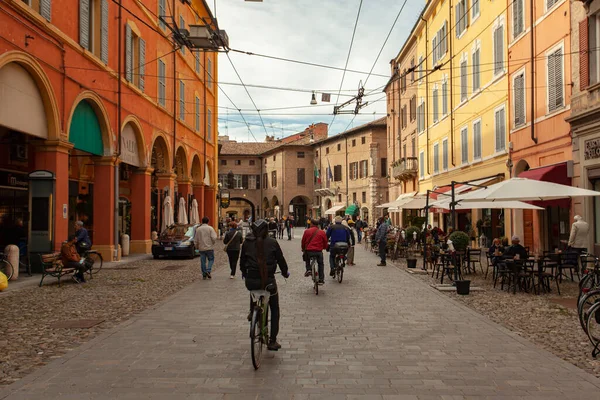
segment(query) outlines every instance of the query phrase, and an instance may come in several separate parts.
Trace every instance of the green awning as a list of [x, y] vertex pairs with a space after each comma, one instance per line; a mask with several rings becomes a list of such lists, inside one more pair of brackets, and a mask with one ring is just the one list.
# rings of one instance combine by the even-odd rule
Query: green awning
[[349, 215], [353, 216], [358, 214], [359, 210], [358, 206], [354, 204], [351, 204], [351, 205], [347, 207], [345, 211], [345, 215]]
[[95, 155], [103, 155], [104, 149], [101, 130], [99, 122], [95, 112], [91, 105], [86, 101], [81, 101], [76, 108], [70, 125], [69, 134], [69, 141], [74, 144], [74, 148]]

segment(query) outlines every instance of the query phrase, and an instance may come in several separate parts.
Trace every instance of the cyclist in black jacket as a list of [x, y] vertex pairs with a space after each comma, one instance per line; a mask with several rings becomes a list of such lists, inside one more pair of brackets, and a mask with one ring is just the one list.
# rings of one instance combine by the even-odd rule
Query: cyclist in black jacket
[[[269, 350], [277, 351], [281, 346], [277, 341], [279, 326], [280, 313], [275, 274], [278, 264], [281, 271], [282, 276], [286, 278], [290, 276], [287, 263], [283, 255], [283, 253], [278, 243], [275, 239], [268, 237], [268, 223], [261, 219], [252, 224], [251, 229], [252, 232], [247, 236], [242, 246], [240, 261], [240, 270], [245, 281], [246, 286], [248, 290], [264, 290], [268, 285], [272, 285], [270, 288], [271, 296], [269, 302], [271, 314], [270, 340], [268, 346]], [[250, 300], [250, 313], [247, 320], [251, 320], [252, 310], [252, 300]]]

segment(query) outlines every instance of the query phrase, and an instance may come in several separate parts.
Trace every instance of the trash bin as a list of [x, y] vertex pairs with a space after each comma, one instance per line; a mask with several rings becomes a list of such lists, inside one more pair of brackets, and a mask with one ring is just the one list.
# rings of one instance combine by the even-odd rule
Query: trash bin
[[407, 268], [412, 268], [412, 269], [416, 268], [417, 264], [417, 259], [407, 259]]
[[20, 259], [19, 248], [15, 245], [7, 245], [4, 250], [5, 256], [12, 266], [13, 270], [13, 275], [11, 280], [17, 280], [19, 275], [19, 263]]
[[121, 237], [121, 242], [122, 256], [127, 256], [129, 255], [130, 247], [130, 239], [129, 235], [125, 234], [122, 234]]
[[457, 280], [456, 282], [455, 280], [457, 294], [462, 295], [468, 295], [470, 292], [470, 280]]

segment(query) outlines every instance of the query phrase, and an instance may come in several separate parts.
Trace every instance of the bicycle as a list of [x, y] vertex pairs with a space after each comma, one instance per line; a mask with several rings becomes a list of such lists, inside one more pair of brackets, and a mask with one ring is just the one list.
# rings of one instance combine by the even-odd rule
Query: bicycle
[[590, 341], [594, 347], [591, 355], [595, 358], [600, 352], [600, 302], [596, 302], [589, 310], [586, 321], [586, 326], [585, 330]]
[[103, 259], [102, 255], [95, 250], [84, 250], [81, 258], [90, 260], [89, 264], [89, 268], [86, 272], [90, 275], [90, 278], [93, 278], [93, 275], [98, 273], [102, 269], [103, 263]]
[[260, 366], [264, 346], [268, 345], [269, 341], [269, 300], [271, 296], [275, 296], [278, 292], [271, 293], [269, 290], [277, 287], [272, 283], [267, 285], [264, 290], [254, 290], [250, 291], [253, 307], [250, 328], [251, 350], [251, 356], [254, 369], [257, 370]]
[[311, 257], [310, 258], [310, 262], [312, 273], [313, 285], [313, 289], [315, 293], [315, 295], [318, 295], [319, 291], [319, 282], [318, 265], [317, 258], [313, 256]]
[[2, 272], [7, 278], [9, 280], [11, 279], [14, 273], [14, 269], [12, 265], [8, 259], [6, 254], [2, 253], [0, 253], [0, 272]]
[[348, 251], [349, 247], [347, 243], [336, 243], [333, 248], [333, 251], [335, 251], [335, 274], [334, 278], [340, 283], [342, 283], [344, 271], [346, 260], [346, 255]]

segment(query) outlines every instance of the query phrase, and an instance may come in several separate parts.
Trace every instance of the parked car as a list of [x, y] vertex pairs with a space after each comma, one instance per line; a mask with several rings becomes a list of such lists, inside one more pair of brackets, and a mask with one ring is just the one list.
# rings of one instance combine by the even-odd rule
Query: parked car
[[166, 229], [161, 234], [157, 240], [152, 243], [152, 254], [155, 260], [161, 256], [170, 257], [182, 257], [193, 258], [200, 253], [195, 250], [194, 241], [194, 235], [199, 224], [189, 225], [177, 224]]

